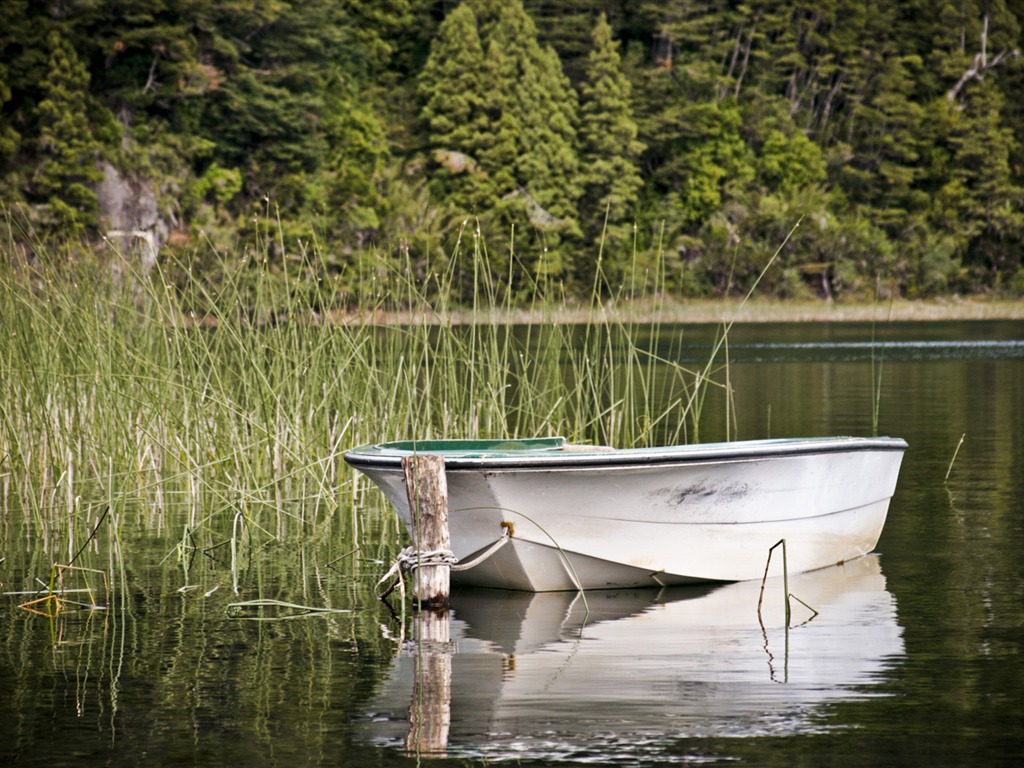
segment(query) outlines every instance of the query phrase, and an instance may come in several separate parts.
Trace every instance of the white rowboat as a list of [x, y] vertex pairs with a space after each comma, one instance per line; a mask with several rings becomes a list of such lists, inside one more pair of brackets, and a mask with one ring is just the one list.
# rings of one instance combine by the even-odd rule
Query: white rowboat
[[789, 573], [814, 570], [863, 556], [874, 549], [883, 528], [907, 442], [898, 438], [825, 437], [802, 439], [775, 439], [623, 450], [568, 444], [562, 437], [512, 441], [464, 440], [404, 441], [357, 447], [345, 453], [345, 461], [371, 478], [380, 487], [408, 528], [412, 526], [401, 458], [415, 454], [443, 456], [447, 481], [451, 550], [464, 563], [492, 551], [475, 567], [452, 573], [452, 582], [537, 592], [738, 581], [763, 578], [770, 548], [785, 538]]

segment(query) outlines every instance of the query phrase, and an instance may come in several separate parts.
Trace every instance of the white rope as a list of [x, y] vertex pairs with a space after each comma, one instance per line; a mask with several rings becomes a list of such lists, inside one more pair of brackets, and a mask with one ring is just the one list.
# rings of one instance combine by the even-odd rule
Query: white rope
[[502, 536], [480, 555], [471, 561], [460, 564], [458, 559], [450, 550], [442, 549], [420, 552], [413, 547], [407, 547], [401, 550], [391, 568], [377, 583], [378, 587], [392, 577], [397, 575], [397, 581], [381, 596], [382, 600], [393, 591], [396, 586], [402, 585], [404, 595], [404, 574], [411, 572], [420, 567], [433, 566], [447, 566], [453, 571], [465, 571], [475, 567], [493, 555], [511, 539], [511, 533]]
[[452, 565], [452, 571], [463, 571], [468, 570], [478, 565], [495, 553], [512, 538], [508, 535], [504, 535], [493, 544], [482, 554], [473, 560], [466, 563], [461, 563], [457, 565]]
[[390, 570], [378, 581], [377, 586], [397, 574], [401, 575], [415, 570], [420, 567], [433, 566], [445, 566], [452, 567], [459, 561], [450, 550], [443, 549], [419, 552], [415, 548], [410, 546], [401, 550]]

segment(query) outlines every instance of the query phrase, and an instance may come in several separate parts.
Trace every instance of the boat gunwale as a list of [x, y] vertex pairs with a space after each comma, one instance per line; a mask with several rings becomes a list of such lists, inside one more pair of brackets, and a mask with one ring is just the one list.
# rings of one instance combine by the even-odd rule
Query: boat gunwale
[[[467, 470], [471, 471], [521, 469], [553, 470], [583, 468], [607, 468], [696, 464], [709, 462], [740, 461], [867, 451], [906, 451], [909, 446], [902, 438], [837, 436], [818, 438], [787, 438], [625, 449], [609, 449], [596, 446], [573, 446], [567, 443], [555, 448], [551, 438], [538, 439], [538, 443], [548, 447], [526, 448], [495, 448], [489, 452], [479, 446], [490, 442], [497, 446], [513, 443], [528, 444], [531, 440], [509, 441], [483, 441], [473, 440], [427, 441], [434, 449], [412, 450], [394, 446], [413, 444], [417, 441], [400, 441], [359, 446], [346, 452], [343, 459], [354, 468], [399, 468], [403, 457], [415, 455], [437, 455], [444, 459], [446, 471]], [[438, 443], [468, 446], [463, 449], [436, 449]]]

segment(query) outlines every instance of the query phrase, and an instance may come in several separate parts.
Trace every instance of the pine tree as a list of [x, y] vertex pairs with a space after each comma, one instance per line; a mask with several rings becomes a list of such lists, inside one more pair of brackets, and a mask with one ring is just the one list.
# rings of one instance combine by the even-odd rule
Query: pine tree
[[700, 98], [719, 100], [733, 91], [733, 80], [729, 74], [728, 65], [735, 51], [737, 38], [736, 31], [739, 24], [738, 12], [726, 0], [653, 0], [640, 4], [639, 14], [646, 19], [653, 35], [652, 50], [655, 66], [668, 74], [685, 73], [689, 88], [699, 90]]
[[1007, 122], [1001, 89], [1020, 63], [1014, 52], [1021, 41], [1021, 22], [1004, 2], [966, 2], [953, 4], [935, 0], [926, 26], [929, 36], [928, 68], [936, 74], [922, 141], [927, 150], [925, 167], [929, 205], [926, 231], [932, 243], [938, 242], [946, 255], [941, 260], [928, 251], [922, 254], [917, 279], [930, 290], [998, 285], [1020, 269], [1024, 225], [1022, 209], [1024, 198], [1020, 171], [1011, 161], [1021, 143]]
[[518, 130], [515, 181], [552, 217], [562, 222], [567, 230], [576, 230], [576, 213], [578, 160], [577, 147], [577, 100], [554, 50], [539, 45], [536, 25], [523, 8], [521, 0], [475, 0], [482, 36], [488, 41], [494, 64], [492, 90], [506, 94], [503, 107], [514, 130]]
[[510, 71], [521, 73], [521, 80], [510, 106], [522, 129], [519, 156], [516, 163], [518, 181], [549, 215], [560, 221], [560, 228], [572, 232], [578, 231], [576, 202], [579, 196], [578, 181], [579, 164], [577, 144], [577, 97], [563, 71], [554, 49], [530, 45], [525, 52], [526, 58], [514, 63]]
[[358, 43], [358, 48], [363, 58], [363, 64], [379, 74], [386, 69], [395, 55], [399, 53], [398, 46], [399, 40], [409, 33], [415, 19], [411, 0], [345, 0], [342, 4], [347, 12], [349, 32]]
[[[585, 231], [591, 243], [598, 243], [604, 235], [609, 253], [615, 253], [620, 259], [629, 254], [623, 251], [629, 242], [639, 190], [643, 186], [637, 162], [645, 147], [637, 138], [638, 129], [632, 114], [630, 85], [621, 68], [621, 60], [606, 17], [602, 14], [593, 30], [593, 47], [588, 57], [585, 78], [581, 85], [580, 133], [581, 179], [582, 194], [580, 208], [587, 221]], [[587, 282], [591, 278], [590, 269], [578, 269]], [[581, 260], [577, 268], [587, 263]]]
[[688, 230], [697, 230], [733, 191], [742, 191], [754, 177], [753, 158], [742, 134], [742, 116], [738, 104], [731, 98], [720, 100], [698, 95], [704, 90], [701, 84], [692, 82], [683, 74], [673, 75], [657, 69], [647, 71], [640, 97], [646, 108], [640, 120], [640, 138], [647, 146], [645, 157], [653, 190], [662, 197], [663, 205], [675, 226]]
[[513, 195], [520, 183], [517, 170], [517, 162], [522, 152], [523, 127], [521, 121], [521, 114], [514, 108], [515, 98], [508, 86], [505, 70], [504, 50], [497, 40], [490, 40], [486, 45], [486, 61], [482, 71], [483, 96], [481, 100], [485, 117], [482, 123], [479, 157], [481, 162], [481, 177], [487, 182], [482, 188], [482, 195], [478, 201], [482, 211], [491, 208], [497, 210]]
[[492, 119], [502, 113], [501, 104], [494, 104], [494, 99], [503, 95], [489, 88], [486, 78], [488, 68], [478, 31], [476, 15], [468, 4], [462, 4], [450, 13], [440, 25], [428, 59], [419, 79], [418, 89], [423, 105], [420, 115], [426, 126], [434, 167], [435, 184], [444, 196], [465, 212], [477, 211], [494, 193], [492, 176], [500, 167], [488, 153], [494, 146]]
[[[516, 228], [515, 243], [524, 244], [532, 231], [548, 252], [543, 269], [560, 274], [566, 270], [568, 252], [558, 245], [579, 235], [576, 207], [578, 197], [577, 100], [555, 52], [538, 44], [536, 26], [524, 10], [520, 0], [469, 0], [451, 12], [439, 28], [421, 78], [420, 91], [424, 104], [421, 114], [428, 128], [430, 150], [439, 164], [438, 187], [454, 201], [482, 216], [492, 227], [492, 236], [503, 237]], [[506, 252], [495, 259], [495, 268], [503, 269], [508, 248], [491, 248], [492, 255]]]
[[41, 129], [38, 143], [40, 162], [31, 183], [33, 196], [48, 201], [57, 221], [72, 230], [96, 226], [98, 222], [98, 201], [92, 186], [103, 178], [98, 166], [101, 145], [94, 137], [89, 123], [87, 106], [89, 77], [85, 67], [64, 37], [54, 30], [48, 40], [50, 46], [49, 71], [42, 88], [44, 97], [36, 108]]
[[12, 93], [8, 83], [8, 68], [0, 63], [0, 174], [2, 174], [9, 162], [14, 156], [18, 148], [20, 136], [11, 124], [4, 110], [4, 106], [11, 98]]
[[551, 46], [557, 53], [566, 74], [577, 88], [585, 77], [589, 53], [592, 49], [592, 31], [599, 17], [609, 12], [618, 3], [610, 3], [605, 0], [524, 0], [524, 7], [537, 26], [539, 42], [544, 46]]
[[991, 78], [973, 85], [966, 93], [962, 109], [952, 109], [949, 142], [952, 151], [950, 179], [936, 198], [937, 227], [957, 226], [959, 236], [967, 240], [966, 261], [986, 284], [998, 283], [1001, 275], [1012, 275], [1022, 263], [1021, 246], [1024, 239], [1024, 191], [1015, 181], [1008, 161], [1014, 137], [1001, 121], [1001, 96]]
[[195, 95], [196, 116], [189, 120], [196, 141], [213, 142], [212, 152], [196, 161], [202, 165], [216, 160], [222, 167], [241, 169], [245, 179], [244, 195], [251, 201], [269, 200], [289, 218], [308, 208], [316, 177], [330, 150], [322, 127], [326, 106], [326, 88], [333, 83], [340, 62], [361, 49], [346, 34], [344, 8], [331, 0], [260, 2], [256, 0], [234, 0], [193, 8], [193, 30], [198, 40], [199, 59], [216, 72], [216, 84]]
[[919, 188], [926, 167], [923, 162], [926, 110], [914, 97], [915, 73], [921, 69], [922, 61], [918, 56], [893, 56], [877, 61], [870, 89], [863, 91], [849, 107], [850, 160], [835, 171], [835, 175], [854, 204], [871, 208], [871, 219], [895, 236], [905, 229], [913, 216], [928, 208], [928, 195]]
[[318, 167], [317, 180], [324, 190], [318, 197], [322, 202], [326, 221], [334, 236], [346, 244], [343, 248], [362, 247], [372, 240], [382, 227], [382, 214], [386, 204], [378, 191], [377, 184], [384, 174], [390, 155], [386, 132], [370, 101], [361, 94], [352, 79], [339, 69], [325, 94], [325, 105], [321, 129], [328, 148]]

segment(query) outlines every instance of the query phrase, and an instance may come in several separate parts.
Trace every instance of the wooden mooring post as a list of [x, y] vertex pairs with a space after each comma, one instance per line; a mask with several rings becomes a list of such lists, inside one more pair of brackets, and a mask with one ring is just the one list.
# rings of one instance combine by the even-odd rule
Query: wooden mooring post
[[413, 586], [414, 604], [423, 610], [446, 611], [449, 605], [450, 577], [450, 541], [448, 518], [447, 483], [443, 457], [424, 454], [416, 454], [402, 459], [408, 501], [411, 512], [413, 545], [420, 560], [414, 569]]
[[413, 619], [416, 661], [414, 690], [409, 710], [410, 726], [405, 745], [408, 754], [442, 756], [446, 752], [450, 725], [451, 697], [451, 656], [449, 603], [451, 554], [448, 521], [447, 483], [443, 457], [417, 454], [401, 459], [412, 520], [412, 535], [417, 563], [413, 570], [413, 596], [420, 613]]

